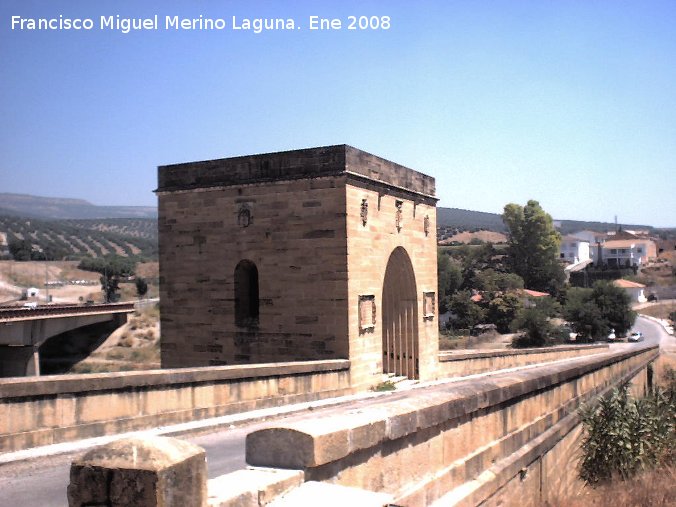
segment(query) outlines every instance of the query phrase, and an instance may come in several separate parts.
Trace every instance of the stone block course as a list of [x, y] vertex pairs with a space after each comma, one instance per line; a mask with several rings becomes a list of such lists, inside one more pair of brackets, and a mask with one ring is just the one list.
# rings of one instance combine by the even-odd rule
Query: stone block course
[[[162, 363], [164, 367], [201, 366], [215, 363], [230, 364], [333, 358], [351, 359], [351, 383], [357, 389], [378, 383], [383, 369], [383, 288], [385, 269], [391, 253], [398, 248], [407, 250], [414, 270], [417, 313], [416, 371], [409, 371], [408, 375], [434, 379], [438, 344], [436, 321], [422, 319], [422, 291], [436, 292], [436, 255], [434, 178], [345, 145], [164, 166], [158, 169], [160, 244], [161, 313], [163, 336]], [[255, 326], [245, 330], [234, 319], [236, 295], [235, 266], [244, 259], [256, 264], [259, 312]], [[362, 333], [358, 319], [358, 297], [363, 294], [374, 295], [378, 322], [371, 333]], [[281, 332], [286, 336], [283, 344], [274, 338]], [[368, 214], [363, 216], [364, 198], [368, 203]], [[425, 216], [430, 224], [425, 233]]]
[[[308, 479], [319, 480], [393, 494], [397, 505], [430, 505], [439, 498], [464, 498], [462, 505], [478, 504], [507, 482], [526, 464], [548, 452], [578, 424], [576, 410], [582, 404], [616, 384], [635, 377], [658, 352], [656, 346], [608, 352], [517, 372], [499, 373], [485, 379], [449, 383], [401, 393], [360, 404], [359, 408], [280, 426], [274, 425], [247, 436], [247, 463], [269, 466], [283, 466], [303, 469]], [[500, 462], [497, 476], [488, 472]], [[517, 453], [512, 462], [501, 462]], [[368, 437], [361, 440], [354, 435]]]

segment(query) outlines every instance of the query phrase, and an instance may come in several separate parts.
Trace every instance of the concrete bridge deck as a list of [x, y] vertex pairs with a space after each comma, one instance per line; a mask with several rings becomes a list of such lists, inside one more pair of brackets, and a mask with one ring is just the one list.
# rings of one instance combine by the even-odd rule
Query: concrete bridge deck
[[0, 377], [40, 375], [39, 348], [49, 338], [68, 331], [93, 324], [114, 320], [120, 325], [126, 322], [127, 315], [135, 310], [135, 302], [88, 305], [45, 305], [33, 309], [25, 308], [14, 308], [0, 309]]

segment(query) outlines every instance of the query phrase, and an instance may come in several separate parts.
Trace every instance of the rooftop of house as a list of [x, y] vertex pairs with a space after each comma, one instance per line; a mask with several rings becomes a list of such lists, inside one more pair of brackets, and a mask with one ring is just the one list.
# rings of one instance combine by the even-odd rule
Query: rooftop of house
[[550, 294], [545, 292], [541, 292], [533, 290], [527, 289], [522, 289], [523, 293], [528, 296], [531, 297], [546, 297], [550, 296]]
[[632, 248], [645, 242], [645, 240], [633, 239], [631, 240], [610, 240], [606, 241], [603, 245], [605, 249], [614, 248]]
[[637, 282], [622, 279], [618, 279], [613, 281], [613, 285], [614, 285], [621, 288], [645, 288], [646, 286]]
[[568, 235], [561, 237], [562, 241], [566, 241], [569, 242], [573, 241], [582, 242], [587, 242], [588, 244], [588, 240], [579, 237], [573, 234], [574, 235]]

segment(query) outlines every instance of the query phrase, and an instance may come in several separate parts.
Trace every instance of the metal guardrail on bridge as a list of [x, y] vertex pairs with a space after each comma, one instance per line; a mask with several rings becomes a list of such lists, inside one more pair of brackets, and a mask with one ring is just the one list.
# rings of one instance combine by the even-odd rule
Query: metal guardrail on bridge
[[114, 313], [133, 312], [135, 308], [135, 302], [125, 302], [123, 303], [115, 303], [84, 305], [51, 305], [41, 306], [34, 308], [12, 308], [0, 309], [0, 321], [7, 320], [57, 316], [64, 315], [102, 313]]

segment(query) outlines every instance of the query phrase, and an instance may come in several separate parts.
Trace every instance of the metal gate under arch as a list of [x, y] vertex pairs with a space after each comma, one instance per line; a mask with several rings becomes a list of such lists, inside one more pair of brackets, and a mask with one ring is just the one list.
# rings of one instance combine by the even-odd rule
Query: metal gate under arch
[[417, 294], [415, 276], [410, 259], [405, 249], [398, 246], [391, 254], [387, 264], [383, 285], [382, 333], [383, 349], [383, 372], [415, 379], [419, 378], [418, 310]]

